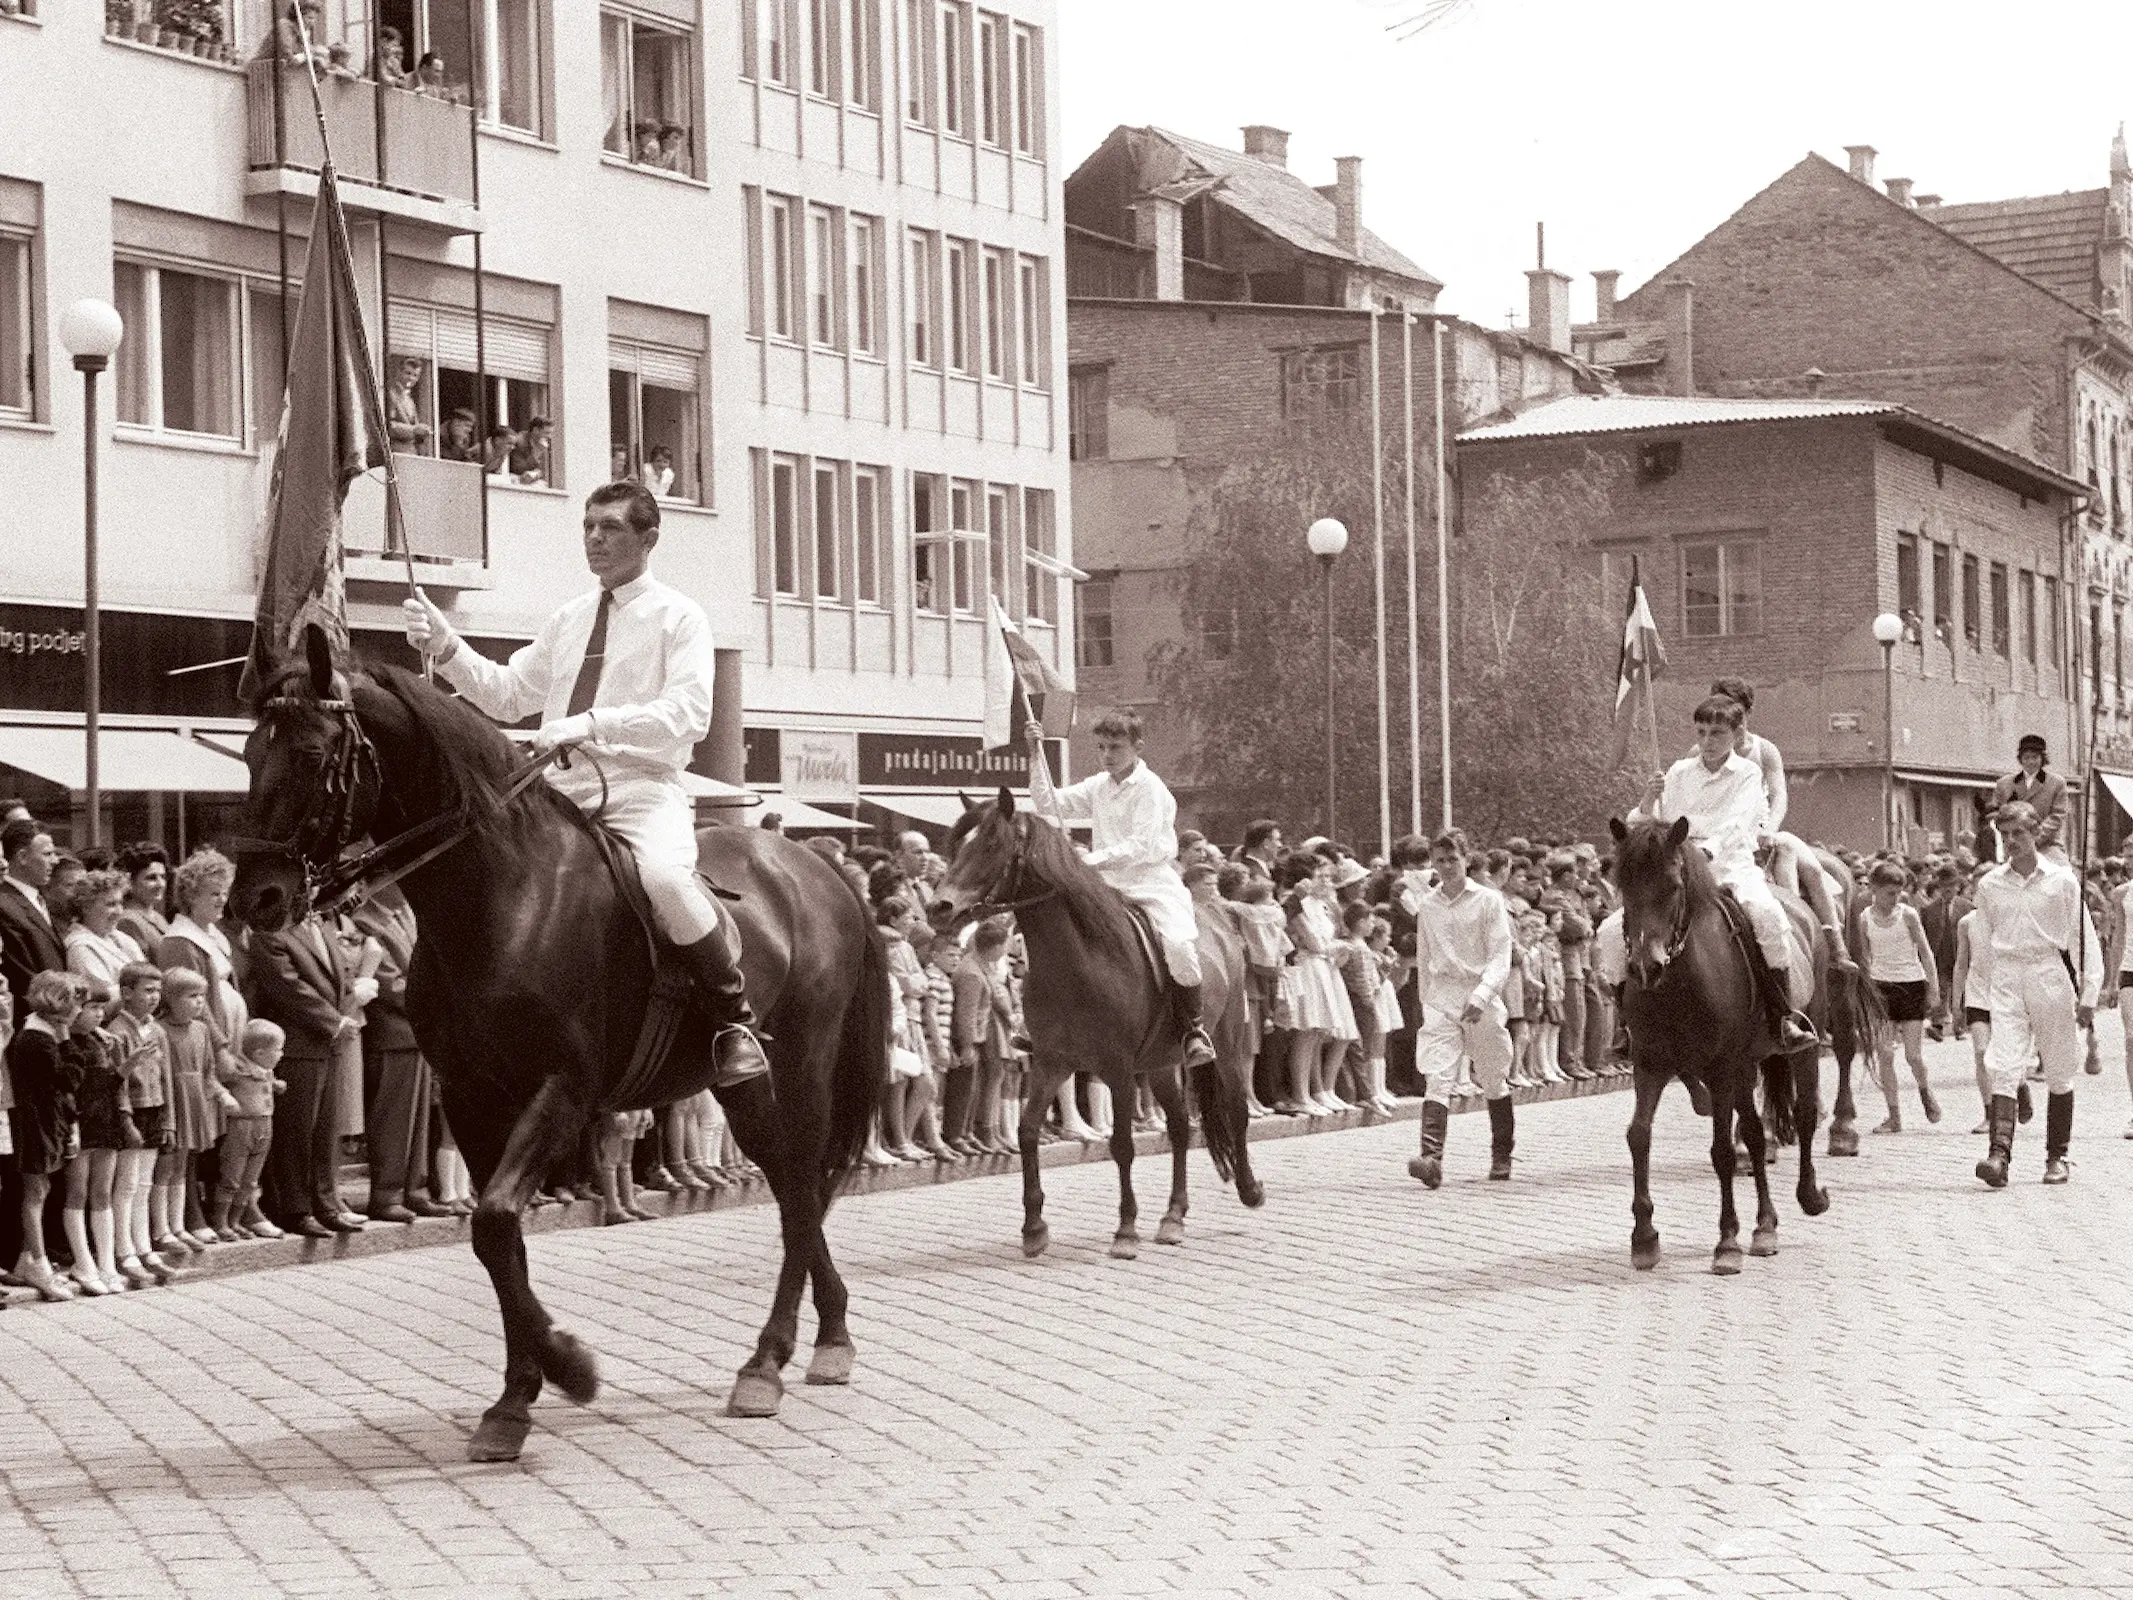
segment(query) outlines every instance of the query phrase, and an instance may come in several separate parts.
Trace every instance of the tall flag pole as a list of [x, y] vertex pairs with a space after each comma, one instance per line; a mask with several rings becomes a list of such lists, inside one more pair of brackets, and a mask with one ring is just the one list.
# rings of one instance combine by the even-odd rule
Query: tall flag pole
[[1641, 713], [1649, 728], [1652, 769], [1662, 769], [1652, 683], [1655, 672], [1667, 664], [1641, 577], [1641, 563], [1633, 556], [1632, 581], [1619, 660], [1615, 708], [1616, 737], [1615, 766], [1626, 764], [1631, 736]]
[[[1074, 709], [1073, 693], [993, 597], [990, 601], [992, 627], [988, 631], [986, 659], [984, 741], [989, 751], [1026, 749], [1028, 729], [1042, 726], [1046, 711], [1064, 712], [1064, 719], [1071, 728]], [[1030, 786], [1033, 804], [1064, 829], [1066, 822], [1058, 806], [1044, 753], [1041, 749], [1030, 751]]]

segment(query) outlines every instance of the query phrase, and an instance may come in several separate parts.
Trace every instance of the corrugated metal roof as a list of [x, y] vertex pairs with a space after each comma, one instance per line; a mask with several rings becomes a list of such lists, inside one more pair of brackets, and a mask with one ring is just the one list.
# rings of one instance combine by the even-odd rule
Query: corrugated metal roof
[[1939, 206], [1918, 213], [2018, 272], [2082, 305], [2092, 306], [2096, 298], [2096, 249], [2104, 238], [2109, 191], [2102, 188], [2054, 195]]
[[1904, 411], [1903, 406], [1871, 401], [1803, 399], [1745, 399], [1614, 394], [1565, 396], [1536, 406], [1509, 420], [1467, 430], [1458, 435], [1460, 442], [1552, 437], [1740, 423], [1886, 415]]
[[[1215, 198], [1288, 243], [1313, 254], [1357, 260], [1335, 242], [1335, 204], [1287, 168], [1153, 126], [1148, 130], [1175, 148], [1196, 167], [1222, 181]], [[1365, 266], [1442, 288], [1441, 282], [1365, 228], [1361, 233], [1359, 258]]]

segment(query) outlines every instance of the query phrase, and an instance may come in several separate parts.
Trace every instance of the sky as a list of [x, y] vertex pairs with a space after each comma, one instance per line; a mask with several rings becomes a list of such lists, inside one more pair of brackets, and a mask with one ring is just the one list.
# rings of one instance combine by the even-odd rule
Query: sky
[[1781, 8], [1721, 0], [1460, 0], [1451, 16], [1402, 42], [1387, 28], [1421, 11], [1426, 0], [1058, 0], [1062, 115], [1069, 172], [1118, 124], [1159, 126], [1239, 149], [1242, 124], [1268, 123], [1291, 130], [1290, 167], [1312, 184], [1331, 183], [1335, 156], [1362, 155], [1364, 224], [1446, 284], [1439, 306], [1490, 326], [1523, 321], [1537, 222], [1546, 222], [1547, 264], [1571, 275], [1574, 319], [1591, 318], [1594, 269], [1619, 268], [1627, 295], [1811, 150], [1843, 166], [1847, 143], [1877, 146], [1876, 178], [1905, 177], [1952, 203], [2104, 186], [2113, 130], [2133, 114], [2133, 76], [2100, 64], [2133, 61], [2133, 3], [2120, 0], [2038, 0], [2008, 8], [1954, 0], [1789, 0]]

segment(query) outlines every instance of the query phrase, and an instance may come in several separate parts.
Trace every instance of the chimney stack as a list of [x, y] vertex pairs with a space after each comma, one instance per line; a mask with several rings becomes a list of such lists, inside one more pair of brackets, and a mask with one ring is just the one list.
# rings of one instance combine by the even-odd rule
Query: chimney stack
[[1286, 169], [1289, 132], [1268, 125], [1247, 125], [1242, 130], [1245, 154], [1275, 167]]
[[1693, 280], [1675, 277], [1665, 283], [1665, 312], [1666, 350], [1664, 372], [1667, 392], [1678, 396], [1693, 396], [1695, 392], [1693, 358]]
[[1152, 298], [1163, 301], [1180, 301], [1184, 299], [1184, 266], [1182, 236], [1182, 203], [1175, 198], [1151, 193], [1138, 198], [1132, 204], [1135, 220], [1136, 243], [1151, 252], [1153, 273]]
[[1937, 194], [1920, 194], [1915, 197], [1915, 209], [1922, 211], [1930, 211], [1938, 208], [1943, 202], [1943, 197]]
[[1815, 398], [1820, 396], [1827, 376], [1819, 367], [1810, 367], [1803, 376], [1809, 398]]
[[1912, 193], [1913, 180], [1908, 177], [1885, 179], [1885, 187], [1891, 199], [1908, 209], [1915, 209]]
[[1595, 317], [1597, 321], [1604, 322], [1612, 321], [1616, 315], [1616, 299], [1620, 272], [1616, 269], [1606, 269], [1591, 273], [1595, 283]]
[[1353, 156], [1335, 158], [1336, 179], [1334, 199], [1335, 213], [1335, 242], [1342, 251], [1352, 257], [1361, 258], [1361, 232], [1360, 211], [1362, 158]]
[[1874, 180], [1874, 161], [1878, 152], [1871, 145], [1850, 145], [1845, 147], [1849, 160], [1849, 171], [1851, 178], [1871, 186]]
[[1569, 297], [1570, 279], [1567, 275], [1542, 267], [1526, 272], [1529, 286], [1529, 338], [1553, 351], [1568, 354], [1571, 349], [1571, 323]]

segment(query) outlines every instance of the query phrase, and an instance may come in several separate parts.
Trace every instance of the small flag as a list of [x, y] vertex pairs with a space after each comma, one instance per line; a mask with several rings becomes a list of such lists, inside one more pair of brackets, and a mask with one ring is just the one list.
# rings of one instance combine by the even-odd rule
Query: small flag
[[[988, 750], [1023, 750], [1028, 727], [1043, 723], [1048, 709], [1060, 725], [1049, 731], [1062, 734], [1073, 724], [1073, 697], [1061, 678], [1017, 627], [995, 598], [991, 603], [992, 620], [986, 661], [984, 741]], [[1047, 761], [1033, 756], [1030, 775], [1031, 798], [1041, 812], [1050, 813], [1056, 809]]]
[[386, 434], [372, 388], [348, 239], [330, 162], [321, 170], [303, 286], [287, 354], [287, 386], [266, 516], [267, 550], [250, 649], [239, 693], [249, 701], [276, 661], [297, 650], [307, 625], [322, 627], [340, 658], [348, 647], [340, 512], [351, 480], [386, 461]]
[[1651, 683], [1655, 672], [1667, 664], [1646, 593], [1641, 584], [1641, 565], [1633, 555], [1632, 582], [1619, 661], [1615, 712], [1616, 734], [1615, 764], [1619, 767], [1627, 762], [1630, 738], [1641, 713], [1653, 730], [1656, 743], [1656, 717]]

